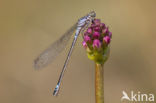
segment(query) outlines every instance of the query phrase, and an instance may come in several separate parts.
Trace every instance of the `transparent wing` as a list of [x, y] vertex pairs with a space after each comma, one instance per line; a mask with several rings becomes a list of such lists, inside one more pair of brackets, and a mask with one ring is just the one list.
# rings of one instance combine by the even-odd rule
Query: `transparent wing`
[[34, 65], [35, 69], [40, 69], [46, 66], [52, 62], [53, 62], [53, 61], [56, 57], [57, 55], [61, 53], [67, 44], [70, 38], [77, 26], [77, 24], [75, 24], [61, 37], [60, 38], [60, 39], [55, 42], [48, 48], [39, 55], [34, 61]]

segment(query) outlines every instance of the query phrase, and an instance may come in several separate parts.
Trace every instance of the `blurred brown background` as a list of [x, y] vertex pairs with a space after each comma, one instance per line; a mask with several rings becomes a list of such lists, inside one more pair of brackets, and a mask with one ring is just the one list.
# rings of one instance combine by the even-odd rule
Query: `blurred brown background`
[[45, 49], [56, 40], [81, 17], [93, 10], [97, 13], [97, 18], [99, 18], [110, 27], [113, 34], [113, 37], [111, 45], [111, 55], [105, 66], [104, 78], [105, 94], [105, 103], [121, 103], [122, 90], [125, 90], [128, 94], [132, 90], [136, 92], [140, 91], [142, 93], [156, 93], [156, 67], [155, 59], [156, 57], [156, 45], [155, 47], [156, 39], [156, 19], [156, 1], [154, 0], [84, 0], [34, 0], [1, 0], [0, 3], [0, 103], [95, 103], [94, 92], [94, 63], [87, 58], [85, 51], [81, 45], [82, 37], [80, 36], [64, 77], [62, 87], [60, 91], [60, 95], [57, 97], [52, 96], [51, 88], [54, 89], [68, 51], [71, 41], [67, 47], [54, 62], [43, 69], [39, 71], [35, 71], [33, 67], [33, 60]]

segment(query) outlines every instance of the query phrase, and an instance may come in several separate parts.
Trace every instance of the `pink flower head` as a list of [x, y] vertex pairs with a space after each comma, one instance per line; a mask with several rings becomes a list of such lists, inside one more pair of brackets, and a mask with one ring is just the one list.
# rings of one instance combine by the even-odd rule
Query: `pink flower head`
[[104, 42], [106, 42], [106, 44], [109, 44], [111, 39], [110, 38], [109, 36], [105, 36], [103, 39]]
[[95, 39], [93, 42], [93, 48], [100, 48], [101, 47], [101, 43], [99, 39]]
[[84, 48], [87, 48], [87, 44], [84, 40], [82, 43], [82, 44]]
[[84, 36], [84, 41], [87, 42], [91, 42], [91, 38], [87, 35]]
[[112, 32], [110, 32], [107, 26], [103, 23], [101, 23], [100, 19], [94, 19], [92, 22], [91, 27], [90, 25], [86, 31], [83, 36], [83, 40], [82, 44], [85, 49], [86, 49], [88, 58], [95, 61], [97, 63], [103, 64], [107, 59], [108, 57], [109, 52], [108, 54], [109, 46], [108, 48], [110, 41], [111, 43]]
[[94, 38], [98, 39], [100, 37], [100, 33], [95, 31], [93, 35], [93, 39]]

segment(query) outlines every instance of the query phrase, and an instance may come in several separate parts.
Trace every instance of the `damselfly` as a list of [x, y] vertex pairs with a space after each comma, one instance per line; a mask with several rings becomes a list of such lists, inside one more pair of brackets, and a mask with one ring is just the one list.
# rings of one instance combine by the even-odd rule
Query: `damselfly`
[[63, 67], [57, 84], [55, 89], [53, 93], [54, 97], [55, 96], [58, 94], [62, 78], [66, 69], [66, 67], [70, 58], [72, 51], [77, 40], [77, 36], [78, 37], [80, 33], [84, 32], [84, 30], [86, 30], [94, 19], [96, 15], [97, 14], [93, 11], [89, 13], [85, 16], [79, 19], [77, 23], [72, 26], [60, 39], [55, 42], [48, 48], [37, 57], [34, 61], [34, 65], [35, 69], [39, 69], [44, 67], [46, 66], [53, 61], [58, 54], [64, 49], [69, 39], [73, 33], [75, 31], [76, 31], [75, 34], [71, 47], [69, 51]]

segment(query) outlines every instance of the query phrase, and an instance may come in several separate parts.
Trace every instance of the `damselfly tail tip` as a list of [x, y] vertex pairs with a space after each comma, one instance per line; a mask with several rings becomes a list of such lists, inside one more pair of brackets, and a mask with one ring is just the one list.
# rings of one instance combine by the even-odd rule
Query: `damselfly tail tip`
[[54, 90], [53, 95], [53, 96], [57, 96], [59, 91], [59, 86], [58, 84]]

